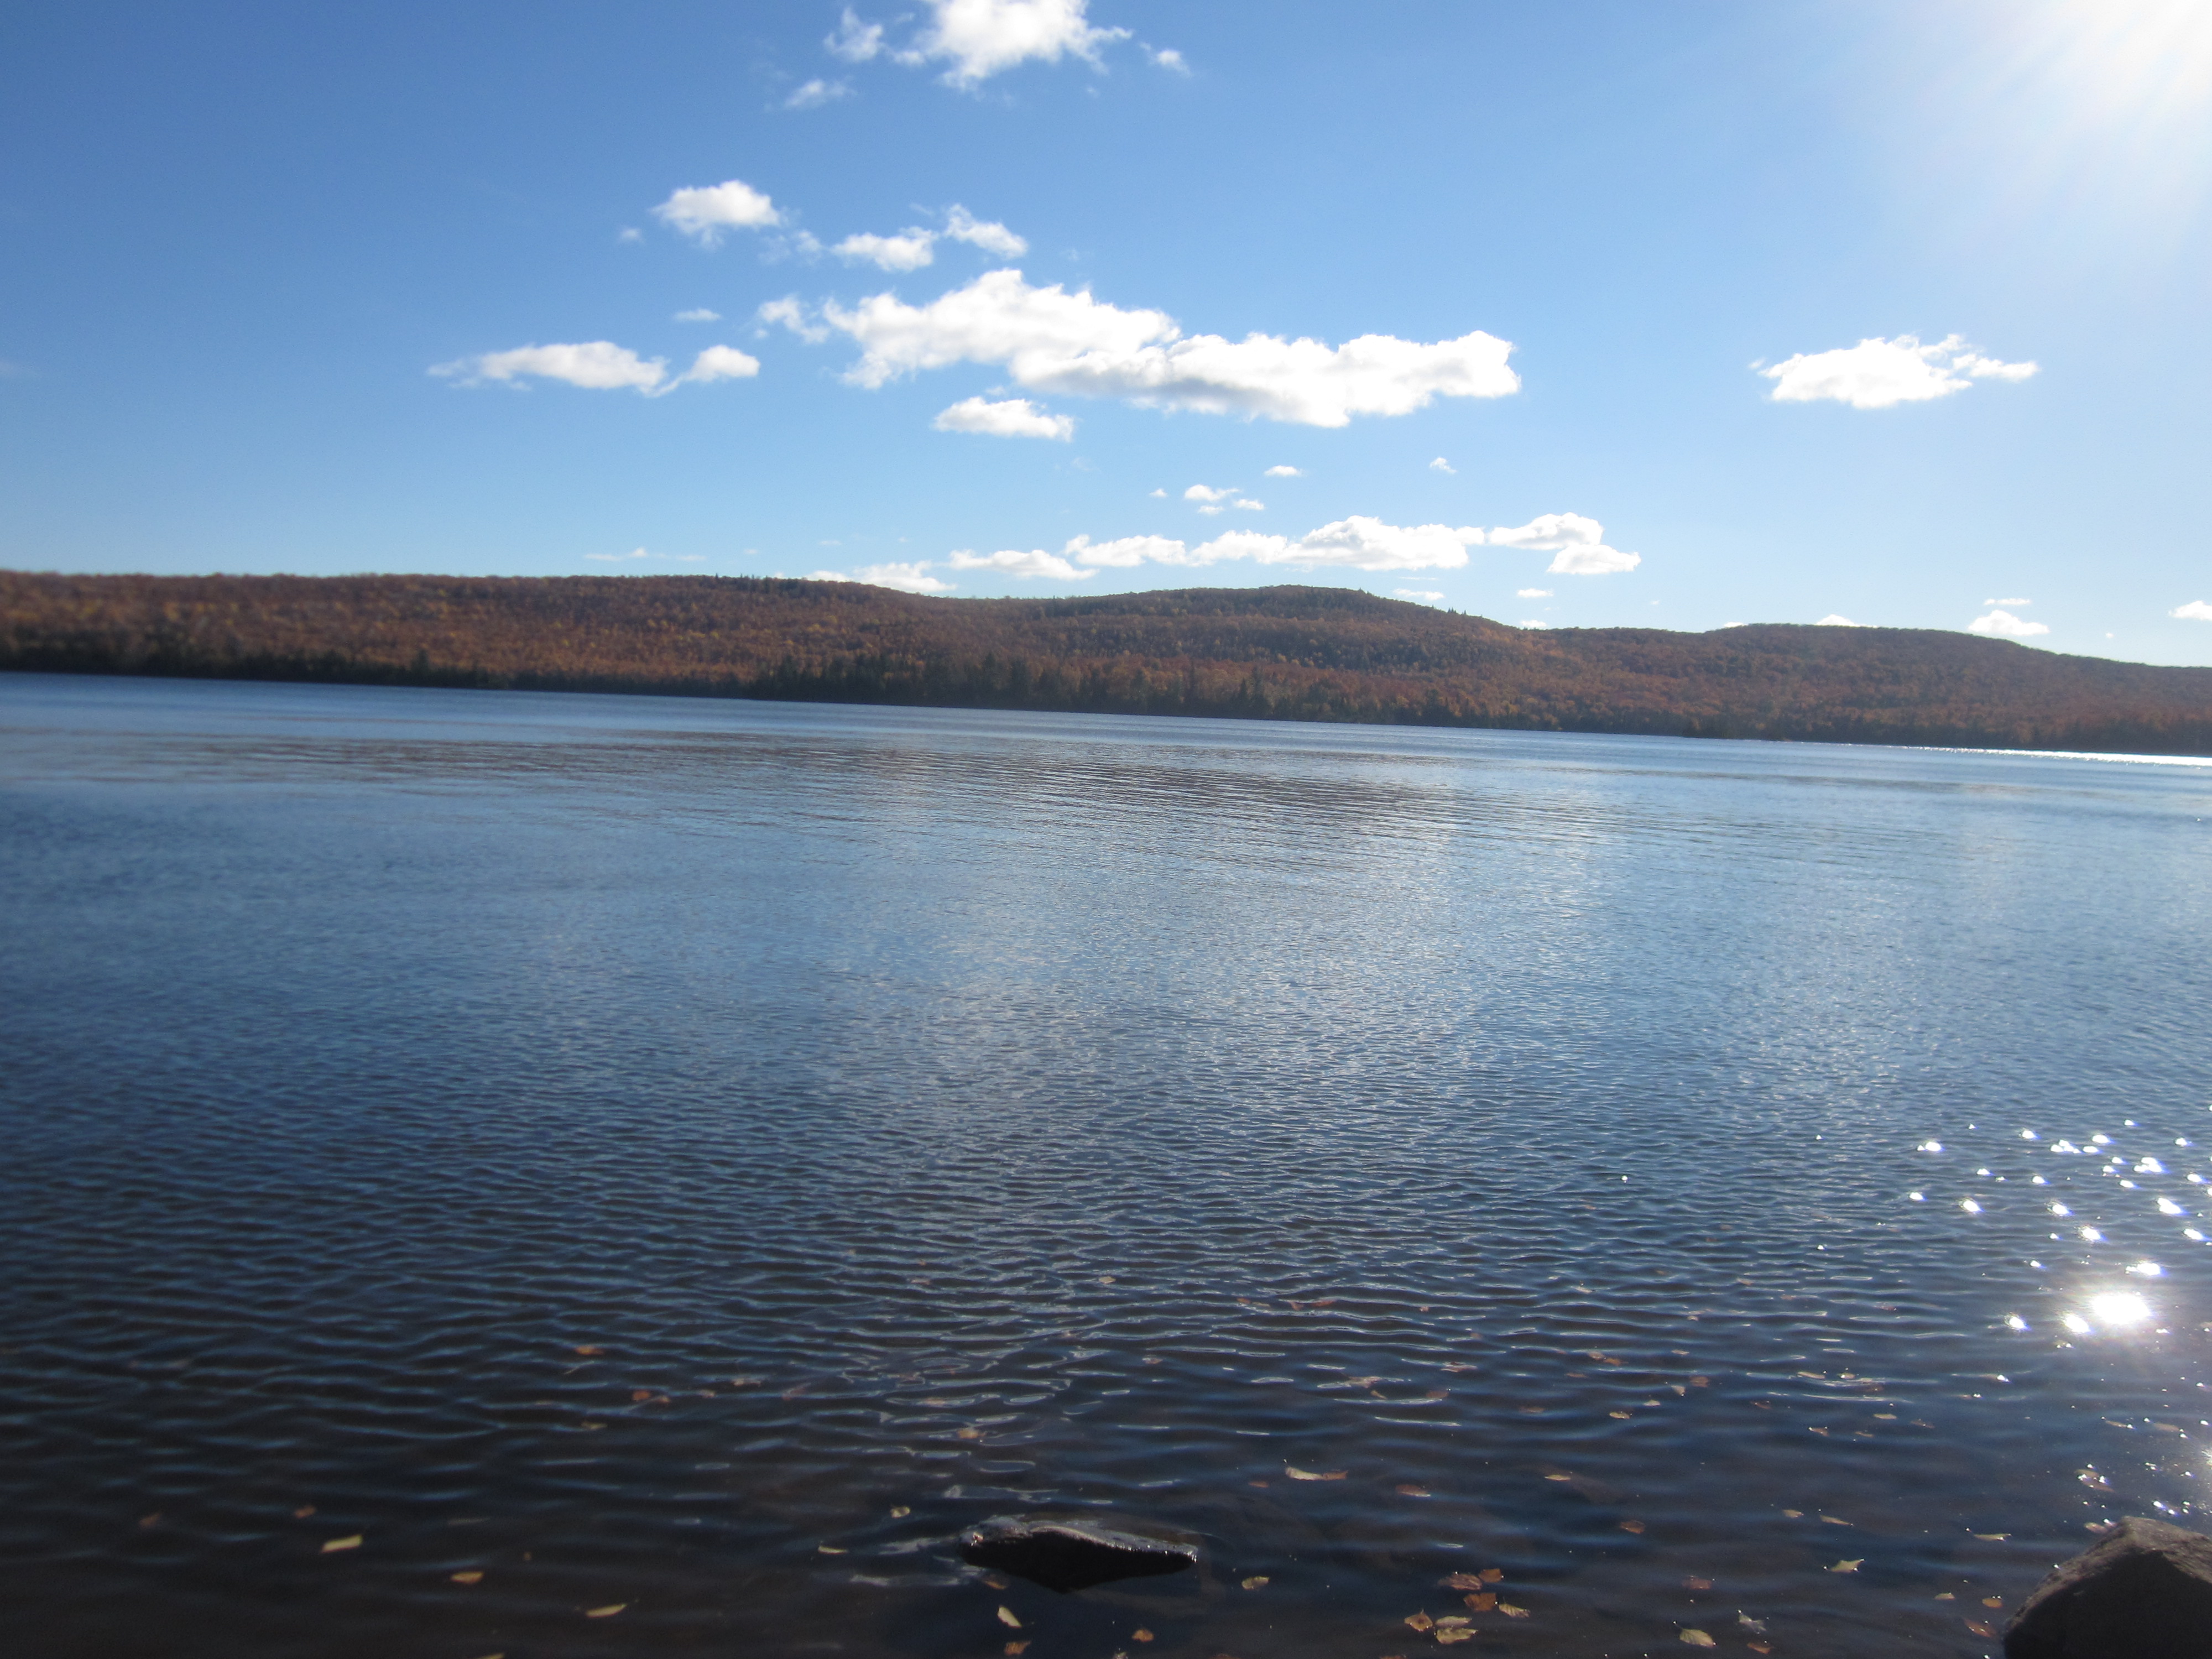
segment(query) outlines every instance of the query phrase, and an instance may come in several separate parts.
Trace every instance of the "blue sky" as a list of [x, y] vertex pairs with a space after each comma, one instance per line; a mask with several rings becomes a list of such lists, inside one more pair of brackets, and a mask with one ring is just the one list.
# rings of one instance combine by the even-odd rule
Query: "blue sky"
[[63, 571], [837, 574], [973, 597], [1303, 581], [1408, 596], [1516, 623], [1682, 627], [1826, 619], [2007, 633], [2042, 648], [2212, 664], [2212, 559], [2204, 526], [2212, 337], [2212, 11], [2194, 0], [1322, 5], [1004, 0], [842, 4], [128, 5], [15, 9], [0, 27], [0, 562]]

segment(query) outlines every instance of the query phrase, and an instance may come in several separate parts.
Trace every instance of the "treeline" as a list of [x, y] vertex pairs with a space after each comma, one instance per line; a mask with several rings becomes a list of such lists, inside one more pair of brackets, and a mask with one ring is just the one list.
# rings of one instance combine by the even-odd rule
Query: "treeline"
[[640, 692], [820, 701], [1887, 743], [2212, 754], [2212, 670], [2157, 667], [2066, 656], [1948, 631], [1759, 625], [1692, 635], [1653, 629], [1523, 630], [1351, 591], [1299, 586], [1181, 591], [1040, 600], [927, 599], [855, 584], [715, 577], [571, 578], [75, 576], [0, 572], [0, 669], [560, 690]]

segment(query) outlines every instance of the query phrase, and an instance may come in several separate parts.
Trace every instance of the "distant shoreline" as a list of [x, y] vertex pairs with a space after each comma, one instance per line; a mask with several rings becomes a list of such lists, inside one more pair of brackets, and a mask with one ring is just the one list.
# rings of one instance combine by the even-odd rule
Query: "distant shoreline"
[[658, 695], [930, 707], [997, 708], [2179, 757], [2212, 757], [2212, 671], [2070, 657], [1949, 631], [1761, 624], [1694, 635], [1644, 629], [1525, 630], [1354, 591], [1304, 586], [1180, 590], [1066, 599], [945, 599], [848, 583], [720, 577], [83, 576], [0, 571], [0, 669], [198, 678]]

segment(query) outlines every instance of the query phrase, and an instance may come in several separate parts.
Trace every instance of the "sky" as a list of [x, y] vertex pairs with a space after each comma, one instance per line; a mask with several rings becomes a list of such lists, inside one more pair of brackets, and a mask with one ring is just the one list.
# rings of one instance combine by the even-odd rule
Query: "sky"
[[834, 3], [136, 4], [79, 0], [0, 18], [0, 565], [51, 571], [820, 575], [966, 598], [1300, 583], [1362, 589], [1528, 627], [1827, 623], [1970, 630], [2063, 653], [2212, 665], [2212, 9], [2199, 0], [1406, 0], [1385, 6], [1099, 0], [907, 0], [902, 7]]

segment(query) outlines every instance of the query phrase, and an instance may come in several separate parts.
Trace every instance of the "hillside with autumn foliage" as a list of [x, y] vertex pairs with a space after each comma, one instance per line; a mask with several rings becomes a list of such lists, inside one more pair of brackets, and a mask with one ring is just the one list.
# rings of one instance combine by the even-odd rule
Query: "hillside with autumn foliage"
[[1940, 630], [1752, 624], [1697, 634], [1637, 629], [1527, 630], [1353, 591], [1304, 586], [1188, 590], [1049, 599], [926, 598], [852, 583], [717, 577], [91, 576], [0, 572], [0, 669], [678, 695], [1859, 742], [2212, 754], [2212, 669], [2149, 666], [2061, 654]]

